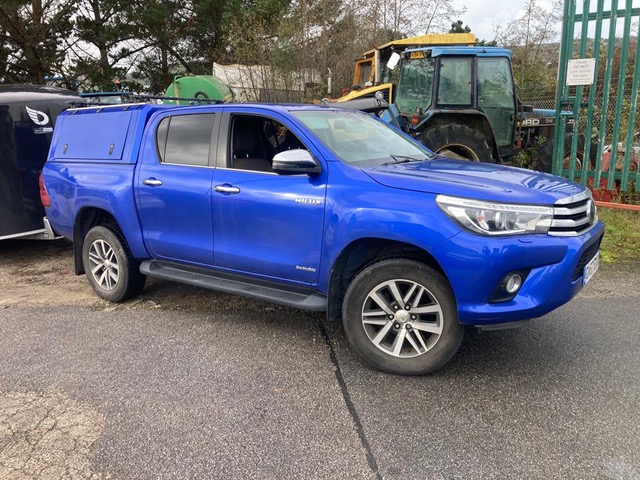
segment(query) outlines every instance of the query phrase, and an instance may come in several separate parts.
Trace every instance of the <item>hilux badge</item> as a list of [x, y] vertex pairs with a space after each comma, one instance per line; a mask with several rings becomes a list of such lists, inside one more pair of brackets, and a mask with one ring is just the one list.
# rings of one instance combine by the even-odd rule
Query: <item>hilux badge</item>
[[317, 198], [301, 197], [297, 197], [295, 200], [296, 203], [311, 205], [319, 205], [323, 202], [322, 198]]

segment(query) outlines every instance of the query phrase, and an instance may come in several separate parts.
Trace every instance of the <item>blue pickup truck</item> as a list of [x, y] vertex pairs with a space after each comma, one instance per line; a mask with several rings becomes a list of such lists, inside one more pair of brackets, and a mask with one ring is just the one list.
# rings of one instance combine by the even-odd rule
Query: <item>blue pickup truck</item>
[[466, 325], [499, 328], [542, 316], [570, 300], [588, 282], [598, 267], [599, 249], [604, 230], [589, 191], [576, 183], [533, 171], [439, 157], [398, 130], [365, 113], [323, 106], [234, 104], [202, 106], [136, 105], [69, 109], [58, 118], [47, 163], [42, 172], [42, 199], [54, 232], [73, 240], [76, 274], [85, 274], [98, 296], [116, 303], [140, 294], [148, 275], [308, 310], [326, 312], [330, 318], [342, 318], [345, 333], [355, 351], [375, 368], [397, 374], [426, 374], [446, 364], [457, 351]]

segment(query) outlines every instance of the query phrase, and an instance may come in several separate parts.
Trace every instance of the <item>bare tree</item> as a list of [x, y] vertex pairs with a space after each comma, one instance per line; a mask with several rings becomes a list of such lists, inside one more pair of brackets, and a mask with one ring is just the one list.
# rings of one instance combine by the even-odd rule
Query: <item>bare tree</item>
[[431, 33], [446, 33], [450, 28], [452, 23], [466, 11], [466, 7], [461, 9], [454, 8], [451, 0], [374, 0], [370, 2], [363, 2], [358, 6], [363, 22], [363, 26], [368, 27], [370, 40], [375, 43], [384, 43], [391, 40], [415, 35]]
[[498, 25], [494, 28], [498, 44], [510, 48], [513, 52], [513, 64], [517, 82], [525, 92], [532, 90], [541, 91], [547, 86], [550, 94], [555, 95], [554, 89], [556, 77], [560, 27], [563, 4], [562, 0], [554, 0], [549, 8], [545, 8], [541, 5], [539, 0], [526, 0], [524, 7], [524, 13], [519, 17], [505, 25]]

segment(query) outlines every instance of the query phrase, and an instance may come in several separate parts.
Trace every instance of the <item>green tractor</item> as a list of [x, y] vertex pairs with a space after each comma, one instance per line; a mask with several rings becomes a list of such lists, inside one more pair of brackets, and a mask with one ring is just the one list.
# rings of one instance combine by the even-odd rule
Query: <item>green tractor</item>
[[[357, 61], [352, 91], [338, 101], [374, 96], [378, 91], [391, 104], [386, 118], [392, 117], [403, 129], [435, 152], [447, 157], [494, 163], [508, 163], [521, 147], [539, 147], [537, 169], [550, 171], [554, 123], [553, 111], [537, 110], [522, 105], [517, 97], [511, 63], [511, 51], [503, 48], [476, 46], [474, 34], [443, 34], [420, 36], [393, 42], [367, 53]], [[578, 158], [585, 142], [582, 138], [579, 143]]]

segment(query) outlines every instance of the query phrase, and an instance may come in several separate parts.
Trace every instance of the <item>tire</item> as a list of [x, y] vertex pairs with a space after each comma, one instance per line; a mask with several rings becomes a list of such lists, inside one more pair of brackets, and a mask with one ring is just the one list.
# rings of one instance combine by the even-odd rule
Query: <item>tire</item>
[[[430, 373], [445, 365], [456, 353], [462, 341], [464, 330], [458, 321], [456, 303], [447, 282], [439, 273], [422, 263], [406, 259], [389, 259], [380, 261], [365, 268], [356, 276], [347, 289], [343, 305], [343, 326], [347, 337], [354, 349], [362, 359], [374, 367], [385, 372], [401, 375], [422, 375]], [[411, 301], [418, 301], [417, 308]]]
[[102, 298], [112, 302], [119, 302], [129, 299], [138, 295], [144, 286], [147, 277], [139, 272], [139, 262], [133, 259], [124, 240], [116, 230], [102, 226], [96, 226], [89, 231], [85, 237], [82, 252], [82, 258], [85, 272], [89, 282], [96, 294]]
[[[543, 144], [538, 151], [537, 170], [548, 173], [552, 171], [552, 164], [554, 145], [554, 139], [550, 139]], [[566, 134], [564, 141], [564, 150], [563, 169], [568, 169], [570, 166], [570, 158], [573, 134]], [[584, 162], [585, 138], [581, 134], [578, 138], [578, 143], [576, 155], [577, 159], [576, 170], [581, 170]], [[589, 163], [590, 169], [594, 169], [596, 164], [597, 144], [592, 143], [590, 148]]]
[[422, 135], [420, 140], [426, 146], [434, 152], [449, 158], [463, 159], [486, 163], [495, 163], [496, 160], [493, 155], [493, 151], [484, 135], [478, 131], [471, 128], [465, 125], [457, 124], [446, 124], [428, 128]]

